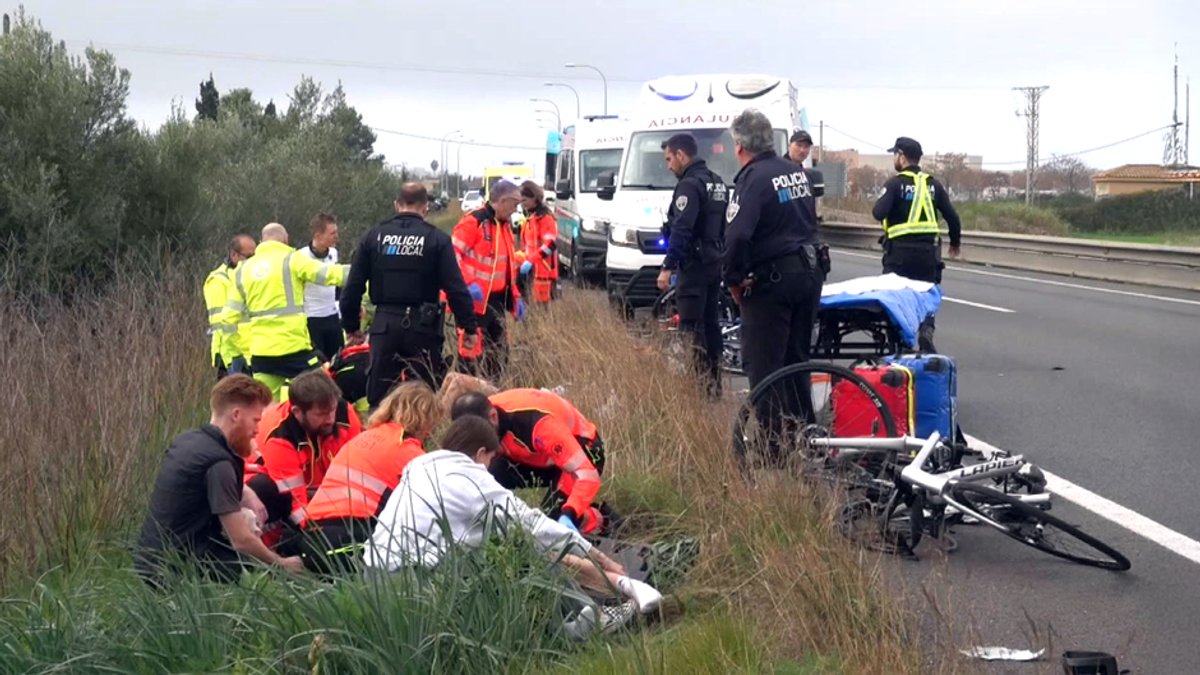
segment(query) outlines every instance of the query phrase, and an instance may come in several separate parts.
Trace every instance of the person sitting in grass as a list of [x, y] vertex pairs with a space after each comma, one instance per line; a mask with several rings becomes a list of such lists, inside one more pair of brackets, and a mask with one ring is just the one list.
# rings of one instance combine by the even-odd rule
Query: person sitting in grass
[[442, 439], [441, 448], [410, 461], [399, 485], [379, 515], [372, 539], [364, 553], [364, 562], [368, 569], [393, 572], [410, 565], [433, 569], [453, 544], [473, 549], [483, 547], [488, 515], [497, 519], [500, 526], [513, 525], [528, 531], [539, 550], [561, 557], [561, 564], [576, 574], [582, 586], [602, 594], [613, 589], [634, 603], [643, 614], [659, 609], [663, 596], [650, 585], [627, 576], [624, 569], [605, 555], [574, 530], [559, 523], [524, 502], [502, 486], [487, 469], [500, 450], [500, 441], [492, 424], [479, 416], [467, 415], [453, 422]]
[[197, 562], [206, 575], [222, 581], [235, 581], [247, 560], [254, 560], [299, 574], [304, 568], [300, 557], [281, 557], [267, 547], [256, 532], [252, 513], [265, 511], [252, 490], [243, 486], [244, 463], [254, 452], [256, 434], [265, 407], [273, 401], [270, 390], [264, 384], [240, 373], [221, 379], [211, 392], [211, 422], [175, 437], [162, 460], [135, 554], [135, 569], [151, 586], [160, 587], [166, 572], [176, 562], [191, 560]]

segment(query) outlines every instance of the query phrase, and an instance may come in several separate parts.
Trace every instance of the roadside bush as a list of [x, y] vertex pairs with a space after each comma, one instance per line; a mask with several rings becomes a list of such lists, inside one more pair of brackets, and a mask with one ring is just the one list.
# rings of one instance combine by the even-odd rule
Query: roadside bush
[[1070, 228], [1055, 211], [1039, 206], [1029, 206], [1019, 202], [995, 201], [993, 202], [963, 202], [955, 205], [963, 223], [964, 230], [1010, 233], [1031, 235], [1068, 236]]
[[1151, 234], [1167, 232], [1200, 232], [1200, 199], [1190, 199], [1184, 190], [1167, 191], [1110, 197], [1079, 206], [1070, 206], [1059, 209], [1059, 213], [1075, 231], [1089, 233]]
[[305, 77], [296, 87], [286, 115], [267, 114], [246, 89], [231, 92], [218, 119], [189, 119], [180, 107], [158, 131], [140, 130], [125, 111], [131, 73], [118, 67], [111, 53], [89, 48], [84, 58], [75, 58], [33, 19], [19, 12], [10, 35], [0, 37], [0, 229], [0, 253], [6, 253], [8, 283], [22, 290], [53, 288], [62, 295], [111, 281], [117, 271], [111, 261], [148, 243], [203, 258], [211, 268], [223, 254], [225, 240], [235, 232], [256, 233], [269, 221], [288, 225], [294, 243], [306, 242], [308, 221], [321, 209], [339, 214], [348, 241], [389, 213], [401, 179], [372, 150], [375, 136], [348, 102], [340, 86], [326, 95], [319, 84]]

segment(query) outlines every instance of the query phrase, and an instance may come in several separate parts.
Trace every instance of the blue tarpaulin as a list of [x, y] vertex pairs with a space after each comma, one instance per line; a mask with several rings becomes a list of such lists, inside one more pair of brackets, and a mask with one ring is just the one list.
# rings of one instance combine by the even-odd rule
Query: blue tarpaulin
[[863, 277], [823, 286], [820, 308], [846, 308], [883, 309], [899, 331], [902, 339], [910, 347], [917, 347], [919, 326], [925, 318], [936, 315], [942, 298], [940, 287], [935, 284], [908, 279], [895, 274], [889, 274], [881, 276]]

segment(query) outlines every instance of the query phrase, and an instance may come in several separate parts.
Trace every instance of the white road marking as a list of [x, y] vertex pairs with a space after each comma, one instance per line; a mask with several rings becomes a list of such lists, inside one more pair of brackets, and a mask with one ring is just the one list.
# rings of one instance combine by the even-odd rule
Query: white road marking
[[[1125, 296], [1200, 307], [1200, 301], [1187, 299], [1092, 286], [1023, 276], [947, 265], [946, 269], [974, 274], [1042, 284]], [[841, 250], [834, 250], [837, 254], [880, 260], [880, 255], [865, 254]]]
[[[1200, 564], [1200, 542], [1186, 536], [1051, 472], [1042, 470], [1047, 480], [1047, 489], [1055, 495], [1080, 506], [1195, 563]], [[1001, 451], [996, 447], [966, 434], [969, 446], [989, 457]]]
[[1001, 313], [1015, 313], [1015, 310], [970, 301], [947, 297], [943, 296], [942, 301], [965, 305], [988, 310]]

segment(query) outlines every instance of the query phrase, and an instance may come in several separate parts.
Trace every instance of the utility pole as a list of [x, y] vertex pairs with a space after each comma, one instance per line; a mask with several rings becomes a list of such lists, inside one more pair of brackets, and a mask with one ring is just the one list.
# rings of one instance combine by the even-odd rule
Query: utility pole
[[1177, 45], [1174, 62], [1173, 85], [1174, 102], [1171, 128], [1167, 135], [1166, 145], [1164, 149], [1163, 162], [1165, 166], [1175, 166], [1187, 164], [1184, 135], [1179, 117], [1178, 74], [1178, 57]]
[[824, 163], [824, 148], [823, 135], [824, 125], [823, 120], [819, 120], [819, 140], [818, 161], [819, 165]]
[[[1027, 118], [1027, 160], [1025, 200], [1027, 205], [1032, 204], [1038, 160], [1039, 130], [1039, 107], [1040, 99], [1049, 86], [1033, 86], [1031, 87], [1014, 87], [1013, 91], [1022, 91], [1026, 97], [1026, 108], [1023, 115]], [[1022, 116], [1022, 112], [1017, 112], [1017, 116]]]

